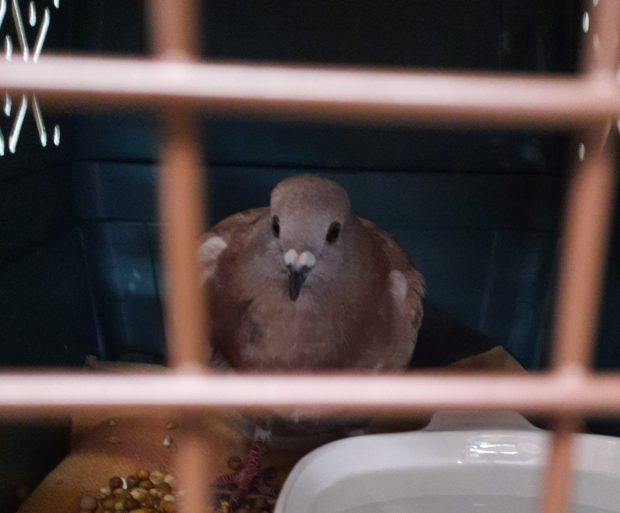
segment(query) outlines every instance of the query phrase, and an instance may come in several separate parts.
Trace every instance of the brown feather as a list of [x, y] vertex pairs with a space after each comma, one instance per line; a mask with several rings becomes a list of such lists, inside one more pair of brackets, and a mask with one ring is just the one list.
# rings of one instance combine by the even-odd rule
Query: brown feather
[[[208, 283], [214, 348], [232, 369], [244, 371], [325, 371], [329, 370], [394, 371], [407, 369], [414, 348], [423, 313], [422, 301], [425, 291], [424, 280], [395, 241], [385, 232], [369, 221], [345, 213], [349, 211], [348, 202], [345, 210], [334, 210], [342, 227], [337, 249], [325, 250], [310, 274], [298, 299], [292, 302], [287, 293], [287, 271], [281, 262], [283, 249], [271, 230], [272, 211], [269, 207], [254, 209], [234, 215], [217, 224], [204, 238], [205, 243], [215, 236], [225, 241], [225, 249], [211, 257], [214, 261], [204, 263], [211, 268]], [[295, 229], [304, 230], [303, 239], [308, 248], [318, 239], [314, 232], [330, 225], [329, 206], [322, 196], [311, 197], [314, 189], [327, 182], [331, 195], [346, 194], [338, 185], [318, 178], [302, 177], [297, 179], [304, 190], [295, 197], [295, 208], [286, 215], [312, 216], [317, 203], [321, 203], [321, 225], [305, 224], [283, 227], [283, 236], [296, 237]]]

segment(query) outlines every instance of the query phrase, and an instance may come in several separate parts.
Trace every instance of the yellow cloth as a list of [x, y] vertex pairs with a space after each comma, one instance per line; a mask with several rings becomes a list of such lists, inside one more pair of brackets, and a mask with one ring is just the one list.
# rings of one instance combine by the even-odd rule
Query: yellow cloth
[[[186, 428], [174, 415], [115, 415], [111, 411], [108, 415], [78, 414], [73, 417], [72, 449], [69, 455], [50, 473], [21, 506], [18, 513], [79, 513], [78, 501], [83, 494], [95, 494], [113, 476], [127, 476], [140, 469], [172, 471], [172, 461], [177, 440], [181, 441]], [[245, 459], [248, 442], [239, 429], [239, 419], [235, 414], [209, 413], [202, 416], [202, 431], [210, 442], [211, 454], [205, 454], [205, 460], [210, 462], [212, 474], [218, 475], [230, 472], [227, 463], [230, 457], [235, 456]], [[461, 360], [449, 367], [455, 370], [464, 371], [468, 370], [513, 371], [522, 369], [516, 361], [501, 348], [497, 347], [485, 353]], [[304, 453], [268, 450], [264, 459], [264, 468], [274, 466], [277, 472], [274, 482], [281, 485], [292, 467]], [[389, 420], [384, 418], [372, 423], [371, 432], [400, 431], [422, 428], [428, 419], [416, 418], [406, 422], [402, 420]], [[108, 371], [141, 370], [148, 372], [149, 366], [135, 366], [128, 364], [98, 364], [91, 362], [91, 366], [100, 367]], [[163, 445], [167, 434], [172, 441], [172, 446]]]

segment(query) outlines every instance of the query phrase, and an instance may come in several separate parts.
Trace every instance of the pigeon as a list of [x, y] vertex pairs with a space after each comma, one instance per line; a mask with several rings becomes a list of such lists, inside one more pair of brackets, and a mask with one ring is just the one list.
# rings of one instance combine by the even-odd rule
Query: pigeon
[[[269, 206], [241, 212], [225, 219], [213, 227], [203, 238], [199, 250], [204, 285], [208, 291], [213, 347], [212, 364], [219, 368], [250, 372], [403, 371], [409, 366], [423, 317], [424, 279], [395, 241], [373, 223], [354, 215], [346, 190], [334, 181], [312, 175], [302, 175], [285, 179], [273, 189]], [[255, 420], [254, 442], [250, 450], [250, 471], [239, 473], [238, 497], [245, 492], [259, 466], [260, 444], [278, 435], [299, 436], [331, 431], [360, 423], [361, 419], [326, 419], [309, 409], [286, 416], [270, 415]]]

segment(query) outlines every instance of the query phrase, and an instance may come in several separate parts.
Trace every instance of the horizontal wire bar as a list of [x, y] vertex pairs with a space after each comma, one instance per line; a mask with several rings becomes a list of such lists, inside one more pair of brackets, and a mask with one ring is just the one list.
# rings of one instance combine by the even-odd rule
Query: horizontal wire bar
[[303, 406], [320, 407], [331, 413], [356, 412], [414, 412], [426, 413], [442, 409], [481, 409], [486, 410], [507, 409], [530, 413], [555, 414], [620, 415], [620, 374], [601, 374], [589, 375], [568, 372], [535, 374], [490, 374], [416, 373], [412, 375], [358, 375], [348, 374], [313, 376], [293, 375], [243, 375], [169, 372], [156, 374], [28, 373], [4, 373], [0, 375], [0, 414], [4, 416], [14, 414], [51, 414], [77, 407], [88, 409], [173, 409], [228, 408], [246, 411], [264, 410], [285, 412]]
[[442, 73], [257, 65], [240, 65], [145, 59], [122, 59], [46, 56], [36, 66], [15, 62], [0, 63], [0, 90], [32, 92], [50, 100], [49, 105], [112, 108], [157, 108], [174, 102], [201, 106], [219, 115], [266, 115], [321, 120], [383, 123], [416, 121], [425, 123], [454, 125], [463, 124], [497, 127], [524, 127], [569, 128], [620, 115], [620, 94], [613, 74], [601, 73], [578, 77], [541, 75]]

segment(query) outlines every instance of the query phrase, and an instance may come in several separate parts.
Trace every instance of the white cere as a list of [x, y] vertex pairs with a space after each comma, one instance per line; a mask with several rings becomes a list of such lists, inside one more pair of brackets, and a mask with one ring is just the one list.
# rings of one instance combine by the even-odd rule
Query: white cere
[[298, 257], [298, 256], [297, 252], [293, 249], [289, 249], [285, 254], [284, 257], [284, 261], [286, 266], [293, 265], [296, 261]]
[[580, 161], [583, 161], [585, 157], [586, 151], [586, 149], [584, 143], [580, 143], [578, 149], [578, 156]]
[[588, 12], [584, 12], [582, 20], [582, 28], [584, 33], [587, 33], [589, 30], [589, 25], [590, 23], [589, 16]]
[[308, 251], [303, 251], [305, 252], [302, 252], [298, 259], [298, 264], [300, 267], [313, 268], [316, 263], [316, 258], [312, 253]]
[[304, 268], [312, 268], [316, 263], [316, 258], [313, 253], [307, 251], [303, 251], [300, 255], [293, 249], [289, 249], [284, 256], [284, 261], [287, 266], [291, 266], [297, 269]]

